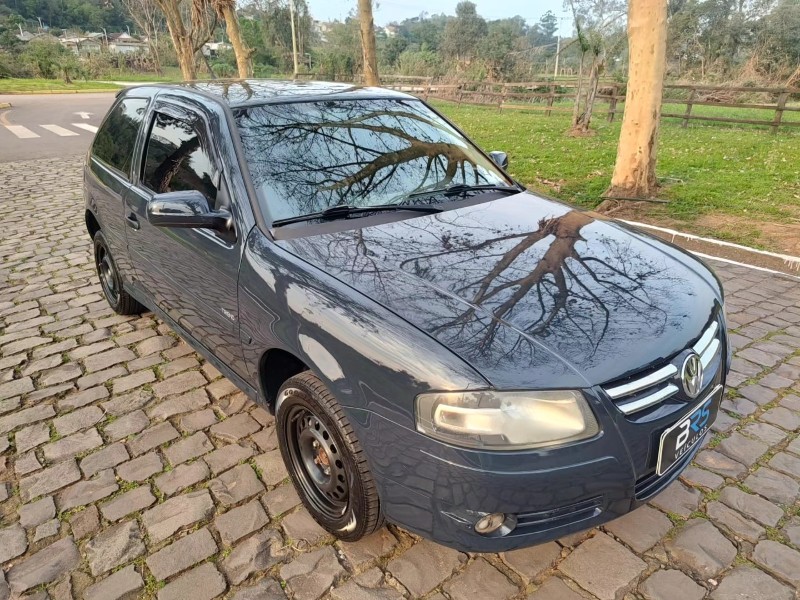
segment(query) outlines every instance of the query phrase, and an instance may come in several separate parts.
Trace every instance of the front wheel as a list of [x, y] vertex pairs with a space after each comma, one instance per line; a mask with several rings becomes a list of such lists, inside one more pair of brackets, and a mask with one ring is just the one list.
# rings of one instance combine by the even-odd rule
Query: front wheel
[[362, 450], [350, 424], [341, 407], [322, 382], [310, 372], [306, 371], [287, 380], [279, 390], [277, 403], [276, 424], [281, 453], [294, 485], [305, 507], [321, 526], [336, 537], [345, 541], [356, 541], [380, 528], [384, 521], [376, 488]]

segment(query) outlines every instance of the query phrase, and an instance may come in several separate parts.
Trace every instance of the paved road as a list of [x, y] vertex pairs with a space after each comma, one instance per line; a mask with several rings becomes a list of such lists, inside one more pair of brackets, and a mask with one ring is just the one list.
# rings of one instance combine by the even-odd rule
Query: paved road
[[207, 600], [213, 597], [318, 600], [426, 598], [461, 600], [701, 599], [728, 600], [746, 598], [791, 600], [800, 581], [800, 351], [800, 282], [722, 263], [715, 265], [725, 287], [735, 353], [730, 392], [715, 426], [715, 436], [682, 478], [646, 506], [606, 526], [526, 550], [496, 555], [465, 555], [419, 539], [391, 525], [356, 545], [338, 543], [320, 529], [300, 506], [276, 448], [274, 421], [149, 313], [139, 317], [114, 316], [101, 296], [82, 219], [79, 157], [0, 164], [0, 414], [0, 599], [19, 591], [40, 598], [142, 598]]
[[81, 154], [87, 150], [102, 119], [114, 99], [114, 92], [106, 93], [35, 95], [0, 95], [0, 103], [10, 102], [13, 108], [0, 110], [0, 163], [40, 158], [63, 157]]

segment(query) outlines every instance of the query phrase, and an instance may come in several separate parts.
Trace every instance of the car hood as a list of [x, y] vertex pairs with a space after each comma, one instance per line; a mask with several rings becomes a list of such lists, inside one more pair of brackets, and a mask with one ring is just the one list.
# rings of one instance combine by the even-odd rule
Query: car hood
[[296, 237], [279, 241], [281, 246], [391, 310], [460, 356], [496, 387], [504, 389], [583, 387], [614, 380], [665, 360], [693, 342], [712, 318], [721, 290], [707, 267], [677, 248], [619, 224], [526, 192], [438, 213], [398, 221], [396, 214], [292, 228]]

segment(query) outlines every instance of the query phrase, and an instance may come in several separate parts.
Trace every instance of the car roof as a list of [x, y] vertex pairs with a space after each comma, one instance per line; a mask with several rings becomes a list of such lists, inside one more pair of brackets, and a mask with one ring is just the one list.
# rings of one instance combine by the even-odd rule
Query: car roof
[[389, 98], [396, 99], [414, 99], [412, 95], [376, 87], [366, 87], [348, 83], [290, 80], [229, 79], [223, 80], [194, 81], [171, 84], [146, 85], [146, 87], [161, 90], [177, 91], [182, 90], [199, 92], [204, 95], [213, 97], [221, 103], [226, 104], [233, 108], [242, 106], [327, 100], [345, 100]]

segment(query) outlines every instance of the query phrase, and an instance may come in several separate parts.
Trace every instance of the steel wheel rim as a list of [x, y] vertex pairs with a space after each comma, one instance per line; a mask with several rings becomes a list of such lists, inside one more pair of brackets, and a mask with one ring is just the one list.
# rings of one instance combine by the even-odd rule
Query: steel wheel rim
[[114, 265], [109, 254], [104, 246], [99, 246], [97, 253], [97, 259], [96, 259], [98, 274], [102, 288], [108, 299], [114, 304], [118, 301], [119, 293]]
[[346, 512], [349, 500], [349, 480], [342, 457], [332, 436], [320, 419], [313, 412], [302, 406], [296, 406], [291, 408], [285, 422], [289, 452], [296, 477], [307, 499], [318, 512], [332, 519], [339, 518]]

